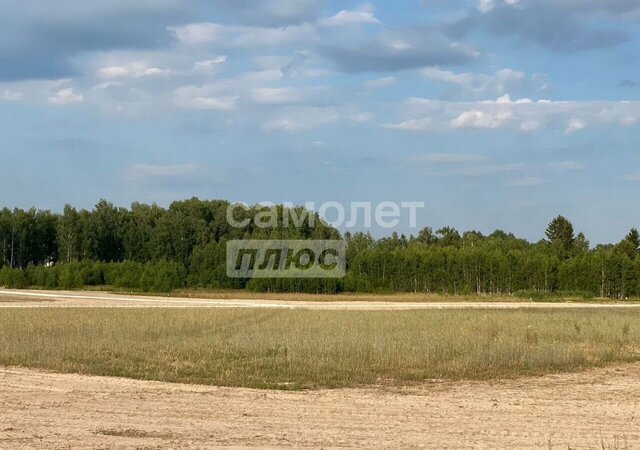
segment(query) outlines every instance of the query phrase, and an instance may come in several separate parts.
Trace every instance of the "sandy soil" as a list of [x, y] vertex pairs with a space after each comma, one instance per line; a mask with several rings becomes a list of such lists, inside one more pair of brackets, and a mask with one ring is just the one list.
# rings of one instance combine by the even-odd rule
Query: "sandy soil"
[[411, 310], [434, 309], [535, 309], [556, 308], [569, 309], [602, 308], [640, 309], [640, 303], [571, 303], [519, 302], [515, 301], [489, 302], [474, 301], [462, 302], [395, 302], [373, 301], [337, 301], [333, 302], [272, 300], [260, 299], [210, 299], [140, 296], [98, 292], [34, 291], [21, 290], [17, 291], [0, 289], [0, 308], [39, 307], [159, 307], [166, 308], [173, 307], [184, 308], [195, 307], [218, 308], [263, 308], [329, 310]]
[[69, 374], [55, 374], [17, 368], [0, 368], [0, 448], [185, 448], [290, 446], [294, 447], [445, 448], [590, 448], [620, 448], [640, 448], [640, 363], [615, 368], [597, 369], [581, 373], [494, 382], [435, 382], [407, 388], [376, 387], [372, 388], [289, 392], [184, 385]]

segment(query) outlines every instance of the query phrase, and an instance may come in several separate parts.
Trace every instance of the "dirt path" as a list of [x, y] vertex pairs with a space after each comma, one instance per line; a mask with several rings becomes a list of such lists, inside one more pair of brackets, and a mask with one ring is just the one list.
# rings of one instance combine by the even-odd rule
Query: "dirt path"
[[227, 446], [239, 448], [256, 446], [404, 448], [411, 447], [438, 448], [550, 448], [602, 448], [640, 448], [640, 363], [616, 368], [590, 370], [586, 372], [498, 382], [429, 383], [418, 387], [327, 390], [303, 392], [285, 392], [184, 385], [90, 376], [57, 374], [14, 368], [0, 368], [0, 448], [205, 448]]
[[167, 308], [174, 307], [185, 308], [194, 307], [217, 308], [253, 308], [286, 309], [339, 310], [412, 310], [435, 309], [536, 309], [557, 308], [566, 309], [609, 308], [640, 309], [640, 303], [561, 303], [492, 301], [488, 302], [475, 301], [471, 302], [395, 302], [373, 301], [337, 301], [333, 302], [248, 299], [209, 299], [143, 296], [116, 294], [100, 292], [85, 292], [8, 290], [0, 289], [0, 308], [76, 307], [158, 307]]

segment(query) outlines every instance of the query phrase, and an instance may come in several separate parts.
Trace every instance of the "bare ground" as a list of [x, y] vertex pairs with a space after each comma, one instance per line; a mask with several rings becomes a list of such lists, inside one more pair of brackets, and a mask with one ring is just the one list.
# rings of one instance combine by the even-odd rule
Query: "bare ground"
[[578, 448], [640, 448], [640, 363], [612, 368], [590, 370], [580, 373], [491, 382], [434, 382], [406, 388], [374, 387], [370, 388], [289, 392], [174, 384], [69, 374], [56, 374], [18, 368], [0, 368], [0, 448], [156, 448], [269, 447], [280, 446], [326, 448], [349, 447], [384, 448]]
[[586, 303], [570, 302], [482, 301], [440, 301], [418, 302], [388, 301], [307, 301], [264, 299], [241, 299], [225, 298], [219, 299], [203, 298], [163, 297], [128, 295], [101, 292], [5, 290], [0, 288], [0, 308], [13, 308], [26, 307], [30, 308], [51, 307], [141, 307], [184, 308], [198, 307], [205, 308], [256, 308], [279, 309], [340, 310], [412, 310], [435, 309], [545, 309], [550, 308], [573, 309], [598, 308], [629, 309], [640, 309], [640, 302], [607, 302], [603, 303], [593, 302]]

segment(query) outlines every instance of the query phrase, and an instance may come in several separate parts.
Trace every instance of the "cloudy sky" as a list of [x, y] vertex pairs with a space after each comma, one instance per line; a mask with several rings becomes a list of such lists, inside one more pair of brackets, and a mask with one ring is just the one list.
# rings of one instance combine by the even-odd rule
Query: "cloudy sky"
[[551, 217], [564, 213], [594, 243], [619, 240], [630, 227], [640, 224], [640, 4], [635, 0], [422, 0], [363, 2], [316, 0], [56, 0], [0, 0], [0, 150], [4, 167], [0, 179], [3, 206], [36, 207], [61, 210], [65, 203], [88, 208], [104, 197], [123, 207], [134, 201], [167, 203], [192, 196], [248, 202], [425, 201], [418, 224], [490, 231], [498, 227], [537, 241]]

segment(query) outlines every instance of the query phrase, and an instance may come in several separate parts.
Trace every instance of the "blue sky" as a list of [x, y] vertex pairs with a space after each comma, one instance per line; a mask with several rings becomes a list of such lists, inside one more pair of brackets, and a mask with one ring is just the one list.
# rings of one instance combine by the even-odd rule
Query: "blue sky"
[[192, 196], [248, 202], [425, 201], [418, 224], [438, 227], [445, 225], [487, 232], [499, 227], [535, 241], [541, 238], [547, 222], [557, 214], [566, 215], [594, 243], [617, 241], [633, 226], [640, 226], [640, 30], [640, 6], [636, 0], [517, 0], [364, 2], [309, 0], [110, 0], [0, 1], [0, 149], [4, 168], [0, 183], [4, 205], [61, 210], [65, 203], [88, 208], [104, 197], [123, 207], [134, 201], [167, 203]]

